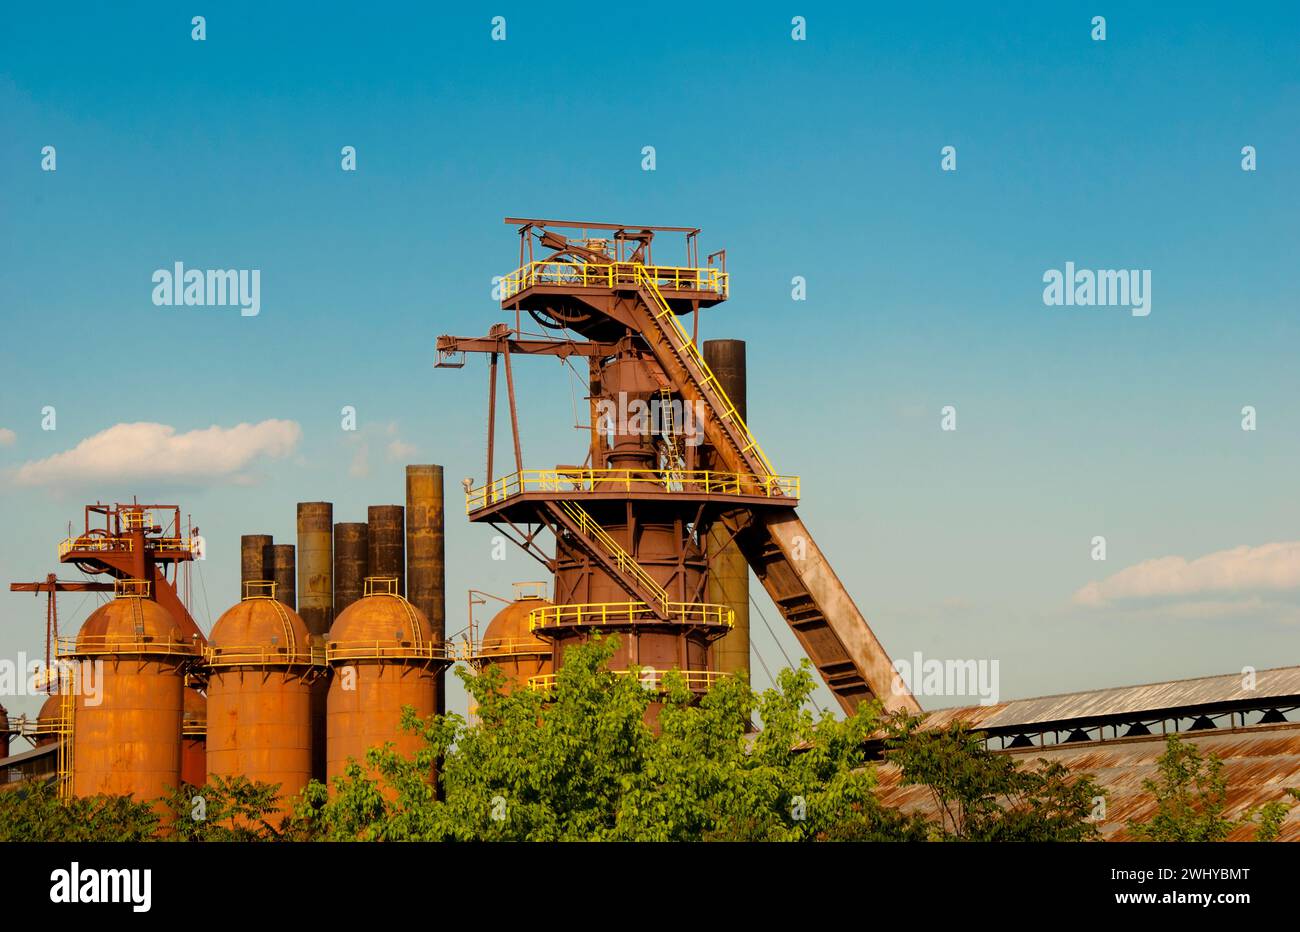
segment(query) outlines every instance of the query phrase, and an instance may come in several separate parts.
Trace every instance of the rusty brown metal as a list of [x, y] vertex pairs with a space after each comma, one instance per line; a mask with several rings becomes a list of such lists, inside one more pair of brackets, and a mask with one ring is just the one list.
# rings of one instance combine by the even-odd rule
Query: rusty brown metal
[[517, 600], [508, 604], [495, 614], [484, 630], [473, 662], [481, 671], [491, 667], [501, 670], [505, 677], [502, 692], [506, 694], [528, 686], [530, 678], [552, 673], [554, 669], [552, 644], [536, 636], [529, 627], [529, 615], [534, 609], [554, 604], [547, 600], [533, 598]]
[[313, 657], [312, 636], [302, 618], [279, 600], [253, 595], [226, 611], [214, 626], [210, 640], [207, 697], [207, 769], [210, 776], [245, 776], [250, 780], [279, 784], [280, 813], [288, 814], [293, 800], [313, 775], [312, 686], [321, 671]]
[[[719, 672], [730, 673], [742, 672], [750, 677], [750, 641], [749, 564], [728, 528], [743, 522], [745, 518], [744, 512], [724, 512], [724, 519], [711, 525], [707, 534], [708, 574], [706, 602], [726, 605], [734, 611], [735, 626], [713, 645], [714, 666]], [[728, 339], [704, 341], [703, 348], [706, 361], [743, 419], [748, 419], [745, 341]], [[724, 463], [713, 467], [725, 469]]]
[[[1107, 792], [1105, 816], [1098, 827], [1104, 840], [1121, 841], [1134, 839], [1126, 823], [1150, 819], [1158, 803], [1142, 784], [1158, 777], [1157, 761], [1165, 750], [1165, 736], [1157, 734], [1149, 736], [1006, 751], [1022, 767], [1034, 767], [1038, 759], [1061, 763], [1076, 775], [1091, 774]], [[1284, 788], [1300, 785], [1300, 723], [1271, 725], [1256, 725], [1210, 733], [1192, 732], [1181, 735], [1182, 740], [1195, 745], [1205, 754], [1214, 754], [1223, 761], [1228, 790], [1224, 817], [1239, 820], [1248, 810], [1282, 798]], [[940, 818], [929, 787], [901, 785], [899, 771], [891, 763], [878, 766], [878, 794], [883, 805], [921, 813], [934, 821]], [[1300, 811], [1292, 810], [1282, 825], [1280, 841], [1300, 841]], [[1254, 828], [1244, 826], [1234, 831], [1229, 840], [1244, 841], [1254, 839]]]
[[274, 542], [272, 535], [262, 534], [241, 535], [240, 542], [241, 564], [241, 585], [239, 595], [241, 599], [247, 583], [272, 579], [271, 548]]
[[296, 591], [296, 547], [291, 544], [272, 544], [270, 548], [270, 578], [275, 584], [275, 598], [281, 602], [291, 610], [296, 611], [297, 600]]
[[[426, 464], [406, 466], [406, 532], [407, 598], [428, 619], [432, 640], [440, 643], [445, 640], [445, 523], [443, 467], [439, 465]], [[439, 671], [436, 708], [439, 713], [445, 711], [445, 671]]]
[[424, 745], [421, 737], [400, 728], [403, 708], [410, 705], [422, 719], [436, 712], [437, 674], [447, 664], [433, 648], [432, 631], [426, 616], [406, 599], [394, 594], [371, 594], [355, 602], [336, 618], [325, 646], [331, 669], [327, 711], [327, 778], [342, 775], [351, 759], [367, 770], [366, 751], [391, 741], [399, 754], [411, 756]]
[[195, 688], [187, 686], [183, 695], [183, 718], [181, 770], [180, 777], [183, 783], [193, 786], [202, 786], [206, 781], [207, 776], [206, 753], [206, 737], [207, 703], [206, 696]]
[[389, 577], [398, 579], [398, 594], [406, 595], [405, 564], [404, 508], [400, 505], [380, 505], [368, 507], [368, 553], [366, 577]]
[[128, 794], [140, 801], [155, 802], [180, 785], [185, 669], [200, 653], [196, 642], [186, 637], [171, 614], [149, 598], [119, 597], [95, 610], [84, 623], [76, 639], [73, 659], [103, 663], [98, 696], [82, 688], [75, 696], [73, 732], [74, 761], [73, 794], [79, 796]]
[[332, 623], [334, 590], [333, 577], [333, 505], [328, 502], [303, 502], [297, 504], [297, 611], [312, 634], [324, 636]]
[[363, 522], [336, 523], [334, 530], [334, 593], [333, 612], [335, 619], [352, 604], [362, 597], [367, 569], [369, 544], [368, 525]]

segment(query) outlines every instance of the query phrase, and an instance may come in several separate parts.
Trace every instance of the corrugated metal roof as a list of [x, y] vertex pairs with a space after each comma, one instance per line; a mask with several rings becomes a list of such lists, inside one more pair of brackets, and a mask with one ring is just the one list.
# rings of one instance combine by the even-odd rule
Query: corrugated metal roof
[[[1125, 824], [1131, 819], [1145, 820], [1155, 811], [1155, 799], [1141, 787], [1144, 780], [1156, 778], [1157, 762], [1165, 747], [1165, 737], [1158, 735], [1150, 737], [1061, 745], [1010, 752], [1022, 766], [1030, 766], [1039, 758], [1062, 763], [1075, 773], [1090, 773], [1108, 792], [1106, 821], [1099, 827], [1106, 840], [1131, 840]], [[1227, 818], [1239, 818], [1247, 809], [1283, 798], [1283, 789], [1300, 786], [1300, 724], [1259, 725], [1211, 734], [1199, 733], [1183, 734], [1181, 739], [1223, 759], [1228, 789]], [[880, 799], [887, 805], [925, 813], [934, 819], [936, 810], [927, 787], [899, 785], [899, 771], [890, 764], [878, 766]], [[1280, 840], [1300, 842], [1300, 811], [1293, 810], [1283, 825]], [[1254, 836], [1254, 828], [1242, 828], [1233, 833], [1232, 840], [1251, 840]]]
[[1243, 674], [1238, 673], [1016, 700], [988, 706], [976, 706], [938, 710], [931, 714], [927, 727], [941, 727], [953, 721], [962, 721], [981, 728], [991, 728], [1102, 717], [1235, 701], [1255, 701], [1286, 697], [1300, 696], [1300, 665], [1256, 671], [1253, 688], [1248, 688]]

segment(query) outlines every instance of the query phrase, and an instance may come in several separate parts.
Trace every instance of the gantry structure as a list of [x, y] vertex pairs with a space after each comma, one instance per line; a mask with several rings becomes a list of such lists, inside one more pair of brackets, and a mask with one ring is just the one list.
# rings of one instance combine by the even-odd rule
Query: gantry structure
[[[564, 647], [599, 630], [620, 632], [621, 648], [614, 665], [662, 671], [679, 668], [691, 689], [704, 690], [719, 674], [710, 661], [710, 645], [728, 632], [732, 607], [704, 601], [715, 540], [738, 548], [845, 711], [875, 697], [889, 710], [919, 708], [852, 599], [797, 514], [800, 480], [778, 473], [697, 346], [699, 312], [727, 300], [729, 289], [725, 250], [700, 260], [698, 229], [506, 218], [519, 234], [519, 267], [499, 279], [501, 308], [514, 319], [493, 325], [484, 337], [439, 336], [436, 366], [459, 369], [470, 352], [489, 356], [486, 481], [466, 489], [469, 521], [490, 524], [547, 567], [554, 579], [553, 602], [530, 612], [529, 628], [552, 644], [555, 669], [562, 665]], [[512, 363], [519, 356], [548, 356], [585, 365], [590, 419], [589, 447], [578, 464], [535, 469], [524, 465]], [[499, 472], [496, 435], [499, 373], [504, 370], [514, 471]], [[684, 247], [682, 265], [656, 264], [652, 251], [669, 239]]]

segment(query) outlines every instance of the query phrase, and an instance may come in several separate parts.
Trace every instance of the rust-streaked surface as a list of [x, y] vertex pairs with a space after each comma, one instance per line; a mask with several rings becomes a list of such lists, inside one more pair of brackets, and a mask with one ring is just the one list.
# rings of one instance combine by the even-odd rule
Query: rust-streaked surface
[[[1090, 773], [1108, 792], [1106, 820], [1100, 827], [1104, 839], [1114, 841], [1131, 840], [1126, 824], [1131, 819], [1145, 820], [1153, 814], [1156, 801], [1141, 788], [1144, 780], [1157, 778], [1157, 760], [1166, 748], [1163, 735], [1056, 746], [1008, 751], [1021, 766], [1031, 766], [1039, 758], [1062, 763], [1075, 773]], [[1282, 798], [1285, 787], [1300, 787], [1300, 723], [1259, 725], [1213, 733], [1182, 734], [1181, 739], [1222, 758], [1229, 791], [1226, 817], [1238, 818], [1248, 809]], [[924, 787], [900, 787], [897, 769], [888, 764], [878, 767], [880, 797], [885, 804], [935, 817], [935, 807]], [[1282, 827], [1281, 841], [1300, 841], [1300, 814], [1293, 811]], [[1230, 840], [1251, 840], [1254, 836], [1253, 828], [1238, 829]]]
[[272, 544], [270, 548], [270, 577], [275, 583], [275, 597], [292, 611], [296, 611], [296, 547], [292, 544]]
[[195, 786], [202, 786], [206, 781], [206, 732], [207, 702], [206, 697], [195, 689], [186, 686], [183, 696], [183, 724], [181, 778], [182, 782]]
[[328, 631], [333, 619], [333, 505], [328, 502], [303, 502], [297, 504], [297, 611], [311, 633], [323, 637]]
[[326, 646], [368, 645], [377, 659], [356, 657], [331, 663], [331, 678], [327, 700], [327, 778], [342, 775], [350, 758], [364, 765], [367, 750], [391, 741], [401, 755], [411, 755], [423, 745], [422, 739], [400, 727], [403, 706], [411, 705], [422, 718], [436, 712], [436, 677], [441, 665], [399, 656], [382, 657], [383, 651], [432, 645], [430, 626], [424, 614], [399, 595], [377, 594], [361, 598], [336, 618]]
[[368, 507], [367, 519], [369, 539], [367, 577], [392, 577], [398, 579], [398, 593], [404, 596], [406, 592], [405, 569], [405, 548], [404, 507], [400, 505], [379, 505]]
[[119, 638], [126, 643], [140, 644], [148, 640], [167, 643], [182, 640], [181, 628], [170, 614], [151, 599], [119, 598], [96, 609], [83, 625], [76, 642], [96, 651], [89, 659], [103, 662], [98, 701], [84, 689], [75, 697], [73, 794], [80, 796], [103, 794], [129, 794], [140, 801], [155, 801], [180, 786], [182, 725], [184, 701], [184, 657], [142, 654], [109, 654], [101, 652]]
[[[406, 466], [406, 509], [405, 513], [407, 597], [428, 619], [432, 640], [440, 642], [445, 639], [445, 523], [443, 466], [434, 464], [420, 464]], [[439, 712], [445, 711], [445, 669], [439, 672], [436, 702]]]
[[539, 638], [530, 630], [528, 618], [532, 610], [553, 604], [544, 599], [521, 599], [507, 605], [496, 614], [485, 628], [479, 647], [483, 668], [493, 666], [501, 670], [507, 677], [501, 691], [508, 694], [516, 689], [527, 687], [529, 678], [554, 672], [551, 643]]
[[272, 579], [272, 568], [270, 564], [270, 549], [273, 544], [273, 536], [265, 534], [250, 534], [241, 536], [241, 586], [239, 597], [242, 597], [246, 583]]
[[333, 612], [335, 619], [363, 595], [368, 559], [368, 525], [363, 522], [345, 522], [336, 524], [334, 528], [334, 595]]
[[[310, 633], [301, 617], [276, 600], [250, 597], [225, 612], [214, 626], [210, 639], [212, 658], [207, 690], [207, 769], [210, 776], [245, 776], [250, 780], [280, 785], [281, 812], [288, 813], [296, 796], [313, 776], [312, 693], [315, 669], [301, 659], [310, 642]], [[260, 647], [267, 650], [268, 662], [255, 665], [235, 662]], [[276, 662], [275, 651], [283, 651], [283, 662]]]

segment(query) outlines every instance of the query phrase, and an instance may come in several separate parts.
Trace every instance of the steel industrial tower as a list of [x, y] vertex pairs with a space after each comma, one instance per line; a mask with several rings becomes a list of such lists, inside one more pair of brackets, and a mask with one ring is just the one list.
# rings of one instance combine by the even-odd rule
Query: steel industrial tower
[[[710, 666], [708, 645], [726, 633], [732, 618], [730, 607], [703, 603], [709, 572], [708, 532], [720, 526], [740, 550], [845, 710], [875, 696], [889, 709], [919, 709], [896, 675], [888, 657], [797, 514], [799, 479], [777, 473], [679, 318], [692, 314], [692, 333], [698, 333], [698, 312], [728, 298], [724, 250], [699, 263], [698, 230], [507, 218], [520, 235], [520, 268], [501, 278], [501, 305], [515, 320], [494, 325], [484, 338], [438, 337], [438, 367], [463, 367], [466, 352], [489, 354], [487, 477], [482, 487], [466, 489], [469, 520], [490, 523], [545, 565], [554, 576], [554, 605], [539, 607], [530, 615], [530, 627], [554, 645], [553, 662], [559, 668], [565, 646], [598, 630], [619, 631], [623, 643], [615, 665], [683, 671], [691, 688], [703, 689], [719, 674]], [[511, 360], [520, 354], [586, 360], [591, 419], [590, 445], [582, 464], [544, 469], [524, 468]], [[513, 444], [514, 472], [496, 475], [495, 433], [498, 369], [504, 368]], [[651, 244], [664, 235], [684, 238], [685, 266], [654, 265]], [[543, 529], [556, 538], [553, 554], [537, 543]], [[537, 333], [524, 330], [524, 312], [542, 329]]]

